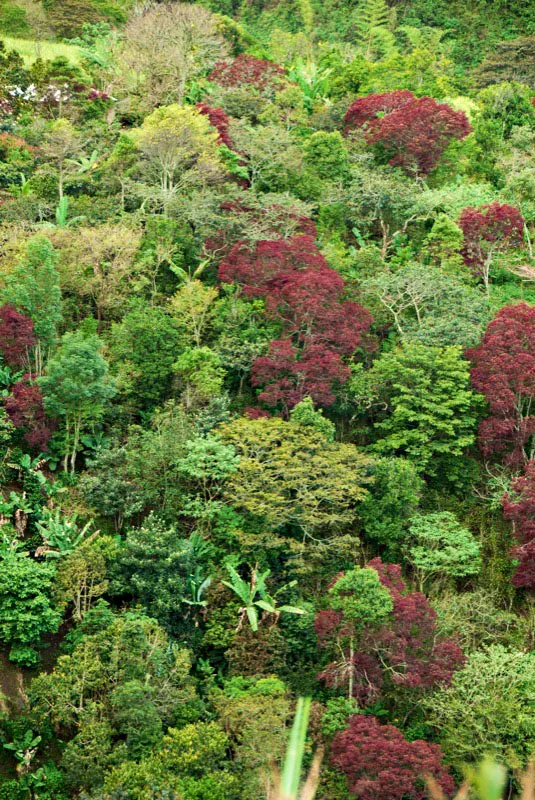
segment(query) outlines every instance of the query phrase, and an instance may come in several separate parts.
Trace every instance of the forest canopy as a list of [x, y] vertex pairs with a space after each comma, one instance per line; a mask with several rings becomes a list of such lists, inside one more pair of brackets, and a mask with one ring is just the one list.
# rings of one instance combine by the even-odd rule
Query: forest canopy
[[[480, 800], [519, 796], [519, 776], [534, 756], [535, 408], [535, 4], [477, 0], [202, 0], [196, 3], [123, 0], [0, 0], [0, 800], [298, 800], [299, 780], [279, 798], [276, 786], [294, 719], [311, 699], [302, 778], [309, 771], [317, 800], [442, 800], [453, 797], [468, 775]], [[501, 783], [488, 799], [478, 775], [485, 758], [495, 759]]]

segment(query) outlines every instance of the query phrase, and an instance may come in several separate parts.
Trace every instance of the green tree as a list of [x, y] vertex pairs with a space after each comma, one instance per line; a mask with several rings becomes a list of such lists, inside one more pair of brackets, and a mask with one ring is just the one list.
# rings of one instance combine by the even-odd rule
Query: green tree
[[55, 340], [58, 326], [62, 319], [60, 277], [56, 268], [57, 254], [48, 238], [41, 236], [36, 236], [28, 241], [23, 259], [7, 279], [3, 295], [4, 302], [11, 303], [33, 320], [35, 333], [38, 339], [35, 355], [35, 367], [38, 374], [42, 372], [45, 355]]
[[221, 394], [224, 376], [224, 371], [221, 358], [217, 352], [206, 346], [200, 347], [190, 347], [184, 350], [176, 361], [173, 368], [182, 386], [182, 400], [187, 410], [194, 408], [205, 403]]
[[57, 173], [59, 198], [61, 202], [64, 195], [64, 187], [66, 179], [71, 175], [79, 171], [79, 165], [76, 160], [83, 153], [82, 137], [69, 120], [60, 117], [52, 124], [44, 139], [43, 150], [47, 160], [55, 166]]
[[56, 570], [53, 565], [36, 561], [16, 546], [8, 547], [4, 544], [1, 560], [0, 579], [0, 636], [4, 643], [11, 646], [9, 658], [21, 664], [32, 665], [37, 661], [36, 648], [44, 634], [57, 632], [61, 621], [61, 614], [54, 604], [52, 598], [52, 588]]
[[273, 762], [281, 762], [287, 740], [286, 725], [290, 715], [290, 700], [289, 693], [284, 683], [274, 676], [263, 678], [244, 678], [237, 676], [226, 681], [222, 691], [215, 691], [209, 696], [214, 705], [219, 723], [228, 734], [235, 754], [235, 764], [242, 776], [244, 790], [243, 795], [247, 800], [264, 796], [267, 772], [271, 769]]
[[198, 280], [193, 280], [185, 283], [173, 297], [170, 305], [171, 313], [184, 340], [189, 344], [198, 348], [201, 347], [203, 338], [213, 319], [215, 310], [214, 302], [218, 296], [218, 290], [213, 287], [206, 286]]
[[407, 553], [408, 560], [414, 568], [421, 592], [428, 581], [443, 581], [449, 578], [459, 578], [471, 575], [477, 575], [481, 568], [480, 545], [469, 530], [460, 524], [452, 512], [434, 512], [413, 517], [409, 530]]
[[376, 451], [389, 455], [403, 455], [413, 462], [419, 473], [432, 477], [439, 475], [453, 481], [458, 480], [460, 462], [468, 447], [474, 443], [477, 418], [477, 395], [470, 389], [469, 364], [462, 357], [461, 347], [427, 347], [415, 344], [407, 344], [397, 350], [383, 354], [373, 365], [371, 378], [375, 383], [378, 398], [387, 405], [386, 417], [374, 425], [379, 438], [373, 446]]
[[486, 755], [494, 756], [513, 770], [523, 767], [532, 756], [535, 745], [535, 725], [533, 713], [533, 698], [535, 690], [535, 657], [534, 653], [508, 649], [497, 644], [470, 655], [464, 668], [454, 673], [451, 686], [432, 695], [425, 703], [430, 713], [430, 721], [439, 734], [439, 739], [447, 758], [456, 768], [461, 769], [467, 764], [475, 764]]
[[180, 339], [179, 333], [173, 319], [162, 309], [155, 307], [140, 307], [135, 308], [123, 317], [120, 323], [113, 323], [110, 336], [110, 363], [112, 371], [116, 375], [118, 392], [131, 402], [133, 410], [148, 410], [164, 400], [170, 393], [173, 374], [173, 368]]
[[240, 459], [237, 471], [229, 478], [225, 491], [228, 500], [238, 508], [261, 518], [274, 529], [287, 525], [297, 526], [305, 538], [322, 530], [336, 530], [352, 522], [356, 513], [356, 504], [366, 496], [367, 471], [371, 461], [353, 445], [329, 442], [324, 434], [310, 426], [274, 418], [249, 419], [240, 418], [220, 428], [221, 439], [233, 445]]
[[85, 722], [99, 718], [112, 724], [113, 737], [121, 736], [112, 723], [118, 710], [114, 698], [119, 687], [126, 687], [136, 681], [145, 687], [147, 700], [154, 702], [163, 725], [169, 725], [184, 720], [182, 713], [196, 715], [195, 694], [189, 674], [190, 660], [187, 651], [172, 647], [166, 634], [154, 619], [131, 611], [114, 615], [103, 601], [99, 601], [85, 616], [83, 621], [71, 632], [69, 653], [59, 657], [52, 671], [39, 675], [32, 684], [29, 700], [34, 713], [40, 714], [56, 728], [76, 735], [76, 739], [83, 742]]
[[123, 544], [119, 549], [110, 570], [112, 593], [120, 595], [131, 594], [171, 635], [178, 636], [190, 631], [193, 624], [192, 608], [189, 604], [194, 598], [195, 589], [206, 580], [210, 548], [195, 532], [187, 538], [174, 526], [168, 526], [151, 514], [141, 527], [129, 530]]
[[205, 184], [210, 175], [218, 175], [221, 169], [218, 154], [217, 134], [210, 125], [207, 117], [190, 106], [173, 105], [158, 108], [145, 118], [140, 128], [132, 132], [132, 138], [143, 155], [142, 170], [146, 182], [145, 186], [137, 184], [146, 200], [166, 210], [177, 195], [189, 191], [195, 186]]
[[348, 152], [341, 134], [337, 131], [331, 132], [317, 131], [304, 143], [304, 157], [306, 165], [321, 178], [331, 180], [339, 180], [344, 178], [348, 175], [349, 167]]
[[[381, 584], [377, 571], [370, 567], [356, 567], [348, 571], [329, 588], [327, 600], [329, 608], [341, 614], [341, 622], [337, 637], [337, 649], [343, 656], [347, 663], [348, 677], [348, 698], [353, 698], [354, 674], [354, 657], [359, 638], [365, 630], [370, 630], [386, 621], [393, 609], [393, 603], [389, 590]], [[347, 648], [347, 657], [344, 653]]]
[[70, 462], [71, 473], [75, 470], [76, 456], [80, 446], [80, 436], [84, 429], [100, 421], [105, 410], [106, 404], [115, 393], [114, 385], [108, 373], [108, 365], [101, 352], [102, 346], [100, 339], [94, 334], [88, 334], [81, 328], [78, 332], [64, 334], [60, 348], [49, 361], [47, 375], [39, 380], [43, 394], [47, 411], [53, 416], [62, 420], [65, 434], [64, 455], [64, 470], [67, 471]]
[[389, 312], [402, 341], [441, 346], [458, 345], [465, 346], [478, 344], [490, 315], [488, 299], [477, 288], [467, 285], [456, 277], [445, 273], [439, 268], [410, 263], [392, 271], [384, 271], [364, 283], [365, 289]]
[[395, 38], [390, 28], [392, 21], [392, 14], [385, 0], [361, 0], [353, 13], [354, 22], [359, 49], [367, 60], [374, 60], [378, 57], [392, 55], [396, 52]]
[[306, 396], [302, 401], [295, 406], [290, 412], [290, 418], [293, 423], [306, 427], [310, 427], [315, 431], [321, 434], [326, 438], [328, 442], [333, 442], [335, 438], [335, 425], [324, 416], [322, 409], [315, 409], [312, 399]]
[[415, 466], [410, 460], [392, 457], [377, 459], [372, 466], [373, 481], [369, 493], [361, 505], [359, 515], [363, 524], [365, 535], [375, 543], [385, 547], [390, 559], [399, 557], [400, 547], [404, 540], [411, 517], [415, 514], [425, 484], [418, 474]]
[[59, 562], [57, 569], [57, 576], [54, 591], [54, 595], [59, 605], [64, 606], [68, 604], [72, 607], [72, 617], [75, 622], [80, 622], [97, 601], [109, 588], [107, 561], [113, 561], [116, 555], [116, 546], [112, 538], [101, 536], [94, 540], [88, 540], [75, 549]]

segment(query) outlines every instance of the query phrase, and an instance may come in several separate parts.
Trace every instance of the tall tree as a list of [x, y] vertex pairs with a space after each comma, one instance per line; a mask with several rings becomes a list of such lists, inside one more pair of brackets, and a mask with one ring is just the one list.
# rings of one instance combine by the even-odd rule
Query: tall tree
[[511, 205], [494, 202], [478, 209], [471, 207], [466, 208], [462, 211], [459, 221], [459, 225], [463, 232], [464, 238], [462, 253], [465, 262], [483, 282], [488, 294], [490, 285], [490, 272], [493, 260], [497, 254], [522, 245], [525, 222], [519, 210]]
[[460, 347], [427, 347], [412, 343], [390, 352], [385, 353], [373, 364], [371, 377], [376, 386], [377, 398], [386, 404], [386, 415], [374, 425], [378, 435], [373, 449], [388, 455], [403, 455], [412, 461], [420, 474], [431, 476], [439, 475], [455, 482], [459, 477], [459, 470], [465, 450], [474, 443], [477, 414], [477, 397], [470, 387], [470, 365], [463, 359]]
[[35, 351], [35, 371], [41, 375], [45, 358], [57, 335], [57, 327], [62, 319], [60, 279], [56, 266], [57, 254], [48, 238], [41, 236], [36, 236], [28, 241], [23, 259], [7, 279], [3, 295], [5, 300], [33, 320], [33, 330], [37, 340]]
[[66, 472], [70, 461], [71, 472], [74, 472], [81, 434], [84, 429], [100, 421], [105, 410], [106, 404], [115, 393], [114, 384], [108, 373], [108, 364], [102, 354], [102, 343], [96, 334], [88, 334], [83, 330], [64, 334], [59, 348], [49, 362], [46, 376], [42, 377], [39, 382], [45, 399], [45, 407], [50, 415], [62, 421], [65, 436], [64, 451], [64, 468]]
[[473, 387], [483, 394], [489, 405], [490, 415], [479, 424], [479, 443], [485, 457], [504, 454], [506, 464], [517, 465], [532, 460], [535, 456], [535, 415], [532, 408], [535, 395], [535, 308], [522, 303], [502, 308], [488, 326], [481, 344], [466, 353], [472, 363], [471, 378]]

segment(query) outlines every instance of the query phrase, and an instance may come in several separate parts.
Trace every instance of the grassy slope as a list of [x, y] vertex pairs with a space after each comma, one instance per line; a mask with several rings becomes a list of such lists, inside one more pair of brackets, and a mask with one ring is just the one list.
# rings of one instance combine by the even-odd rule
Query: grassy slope
[[38, 46], [35, 40], [18, 38], [7, 36], [1, 36], [7, 50], [17, 50], [23, 58], [26, 64], [32, 64], [39, 56], [45, 60], [49, 59], [51, 60], [59, 56], [64, 56], [72, 63], [78, 65], [80, 62], [80, 51], [76, 46], [60, 43], [46, 41], [42, 41]]

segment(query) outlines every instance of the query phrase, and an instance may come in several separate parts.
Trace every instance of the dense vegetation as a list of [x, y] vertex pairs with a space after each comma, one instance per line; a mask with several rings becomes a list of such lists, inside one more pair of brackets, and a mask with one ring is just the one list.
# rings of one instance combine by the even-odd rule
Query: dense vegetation
[[317, 795], [321, 800], [419, 800], [428, 796], [424, 773], [450, 798], [468, 770], [489, 753], [507, 767], [511, 793], [534, 748], [535, 439], [535, 5], [493, 0], [271, 0], [207, 0], [196, 5], [118, 0], [0, 0], [0, 27], [7, 37], [0, 63], [0, 800], [258, 800], [269, 797], [274, 766], [280, 763], [298, 696], [312, 698], [305, 768], [317, 749], [325, 752]]

